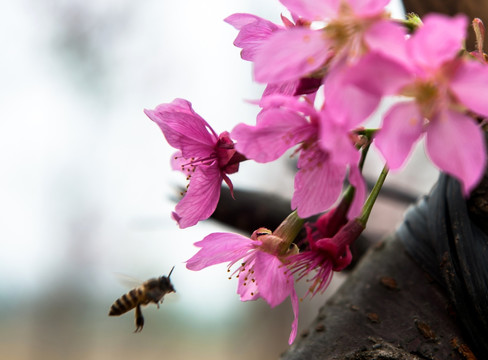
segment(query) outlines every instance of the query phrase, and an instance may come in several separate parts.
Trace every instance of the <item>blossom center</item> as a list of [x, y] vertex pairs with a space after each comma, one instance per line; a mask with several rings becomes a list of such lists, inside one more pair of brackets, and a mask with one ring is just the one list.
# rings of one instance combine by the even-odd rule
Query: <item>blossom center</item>
[[354, 11], [347, 2], [342, 1], [339, 8], [338, 17], [334, 19], [326, 26], [325, 31], [328, 37], [334, 42], [335, 52], [337, 53], [344, 51], [353, 58], [359, 56], [367, 51], [367, 46], [363, 40], [363, 35], [370, 26], [381, 19], [384, 15], [383, 13], [372, 15], [373, 16], [363, 17], [354, 13]]
[[232, 174], [238, 171], [239, 167], [239, 163], [247, 159], [241, 154], [234, 149], [234, 143], [230, 137], [229, 132], [223, 132], [219, 137], [218, 141], [215, 147], [216, 151], [216, 158], [218, 162], [219, 169], [223, 172], [227, 174]]

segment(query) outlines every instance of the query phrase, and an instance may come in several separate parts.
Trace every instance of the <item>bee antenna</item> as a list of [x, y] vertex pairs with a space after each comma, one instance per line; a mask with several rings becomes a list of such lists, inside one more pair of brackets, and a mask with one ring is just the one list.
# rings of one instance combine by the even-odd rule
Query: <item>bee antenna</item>
[[168, 275], [168, 279], [169, 279], [175, 267], [174, 265]]

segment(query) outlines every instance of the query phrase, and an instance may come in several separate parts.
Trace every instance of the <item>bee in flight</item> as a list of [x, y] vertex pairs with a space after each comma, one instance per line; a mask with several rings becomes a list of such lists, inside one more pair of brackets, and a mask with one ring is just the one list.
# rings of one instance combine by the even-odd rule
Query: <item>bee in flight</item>
[[159, 302], [163, 303], [163, 298], [167, 293], [176, 292], [170, 280], [171, 274], [174, 268], [174, 265], [168, 276], [162, 276], [158, 278], [152, 278], [146, 281], [139, 286], [133, 289], [116, 300], [112, 305], [109, 312], [109, 316], [118, 316], [127, 312], [135, 307], [135, 322], [136, 328], [134, 332], [139, 332], [143, 329], [144, 323], [144, 318], [141, 309], [141, 305], [146, 305], [152, 302], [156, 304], [159, 310]]

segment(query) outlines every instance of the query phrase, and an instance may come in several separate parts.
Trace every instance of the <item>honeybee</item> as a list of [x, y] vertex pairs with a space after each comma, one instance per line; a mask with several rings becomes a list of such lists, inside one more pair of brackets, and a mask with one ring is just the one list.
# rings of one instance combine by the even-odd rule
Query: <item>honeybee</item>
[[174, 269], [174, 265], [168, 276], [162, 276], [158, 278], [152, 278], [146, 281], [139, 286], [133, 289], [119, 298], [112, 304], [108, 316], [118, 316], [127, 312], [135, 307], [135, 322], [136, 328], [134, 332], [138, 332], [142, 331], [144, 324], [144, 318], [141, 309], [141, 305], [146, 305], [152, 302], [156, 304], [156, 305], [159, 310], [159, 303], [163, 303], [164, 296], [168, 293], [175, 292], [175, 290], [170, 280], [170, 277]]

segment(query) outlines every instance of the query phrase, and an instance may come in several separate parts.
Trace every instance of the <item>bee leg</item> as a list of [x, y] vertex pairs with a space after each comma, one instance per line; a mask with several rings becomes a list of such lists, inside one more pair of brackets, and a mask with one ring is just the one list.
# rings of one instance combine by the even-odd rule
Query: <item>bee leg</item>
[[134, 332], [138, 332], [142, 331], [144, 324], [144, 317], [143, 317], [140, 305], [137, 305], [135, 311], [135, 320], [136, 328]]
[[[150, 300], [152, 302], [156, 304], [157, 308], [158, 310], [159, 308], [159, 299], [158, 299], [153, 296], [149, 294], [147, 296]], [[161, 301], [162, 303], [162, 300]]]

